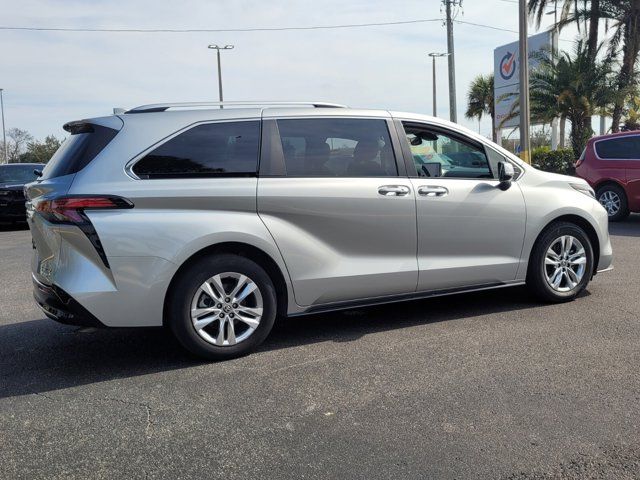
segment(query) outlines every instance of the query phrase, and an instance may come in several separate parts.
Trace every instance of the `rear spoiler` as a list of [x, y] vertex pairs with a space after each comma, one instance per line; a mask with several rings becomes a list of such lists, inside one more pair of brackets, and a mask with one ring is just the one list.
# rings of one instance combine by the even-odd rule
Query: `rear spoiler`
[[117, 115], [87, 119], [68, 122], [63, 125], [63, 129], [71, 134], [71, 135], [85, 133], [92, 133], [95, 131], [95, 127], [104, 127], [119, 131], [121, 130], [124, 124], [123, 120]]
[[68, 122], [63, 125], [63, 129], [73, 135], [83, 133], [93, 133], [94, 129], [92, 124], [84, 120], [76, 121]]

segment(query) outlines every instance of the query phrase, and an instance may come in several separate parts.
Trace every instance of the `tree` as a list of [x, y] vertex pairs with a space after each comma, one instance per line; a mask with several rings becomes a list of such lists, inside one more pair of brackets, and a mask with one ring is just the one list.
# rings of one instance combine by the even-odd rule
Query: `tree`
[[471, 83], [468, 94], [468, 105], [465, 117], [469, 119], [476, 118], [479, 120], [486, 114], [490, 116], [492, 121], [492, 138], [494, 142], [497, 140], [496, 133], [496, 129], [494, 124], [495, 116], [494, 87], [494, 77], [492, 73], [488, 75], [478, 75]]
[[20, 162], [20, 155], [25, 152], [28, 143], [32, 141], [33, 137], [25, 130], [16, 128], [12, 128], [7, 131], [7, 147], [6, 149], [8, 158], [4, 158], [5, 149], [3, 144], [0, 141], [0, 153], [3, 163], [13, 163]]
[[[577, 0], [563, 0], [559, 19], [554, 26], [559, 32], [565, 27], [569, 25], [576, 25], [580, 33], [581, 27], [585, 29], [586, 45], [586, 55], [588, 63], [595, 67], [597, 55], [600, 48], [598, 41], [599, 29], [599, 25], [600, 21], [603, 17], [603, 3], [618, 0], [582, 0], [582, 3]], [[547, 12], [548, 7], [556, 8], [558, 0], [529, 0], [529, 15], [535, 19], [537, 28], [539, 28], [543, 17]], [[561, 136], [561, 147], [564, 147], [564, 133], [566, 117], [560, 116]], [[585, 122], [592, 122], [589, 117]]]
[[26, 163], [47, 163], [53, 155], [58, 149], [62, 143], [59, 139], [52, 135], [48, 135], [43, 142], [37, 141], [30, 141], [27, 145], [26, 152], [20, 155], [20, 161]]
[[601, 108], [611, 103], [613, 94], [611, 60], [606, 58], [602, 60], [596, 60], [595, 65], [591, 63], [588, 48], [583, 41], [578, 41], [573, 53], [563, 52], [557, 56], [550, 52], [540, 54], [538, 66], [531, 74], [531, 115], [543, 121], [548, 121], [557, 116], [567, 118], [571, 123], [571, 146], [577, 158], [581, 153], [588, 139], [592, 136], [591, 117]]
[[612, 20], [612, 26], [614, 33], [610, 41], [609, 53], [611, 57], [616, 56], [619, 50], [620, 43], [622, 43], [622, 58], [617, 80], [617, 94], [615, 99], [612, 117], [612, 131], [618, 133], [625, 103], [634, 92], [637, 80], [635, 67], [640, 53], [640, 0], [606, 0], [603, 12], [604, 17]]
[[[562, 0], [562, 5], [559, 19], [555, 27], [561, 30], [566, 26], [571, 24], [575, 24], [580, 32], [581, 28], [581, 21], [586, 30], [587, 50], [587, 56], [591, 63], [594, 63], [599, 49], [598, 38], [598, 29], [600, 21], [603, 17], [602, 8], [602, 3], [617, 0], [583, 0], [580, 3], [576, 0]], [[555, 8], [557, 4], [557, 0], [529, 0], [528, 7], [530, 16], [535, 19], [537, 28], [539, 28], [543, 17], [547, 13], [547, 9], [551, 7]]]

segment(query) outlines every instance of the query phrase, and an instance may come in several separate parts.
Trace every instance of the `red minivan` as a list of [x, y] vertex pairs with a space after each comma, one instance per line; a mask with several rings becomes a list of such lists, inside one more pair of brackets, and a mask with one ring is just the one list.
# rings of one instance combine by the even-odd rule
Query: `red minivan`
[[594, 188], [598, 199], [608, 212], [610, 221], [618, 221], [627, 217], [630, 212], [640, 212], [640, 131], [629, 131], [620, 133], [593, 137], [588, 141], [587, 145], [580, 158], [576, 163], [576, 174], [587, 181]]

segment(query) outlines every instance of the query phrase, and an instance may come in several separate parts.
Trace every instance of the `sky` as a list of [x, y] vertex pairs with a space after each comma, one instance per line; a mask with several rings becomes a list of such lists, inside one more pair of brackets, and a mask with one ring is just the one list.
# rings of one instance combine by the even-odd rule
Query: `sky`
[[[364, 108], [378, 108], [432, 114], [432, 63], [427, 52], [446, 52], [446, 28], [441, 20], [431, 22], [361, 28], [291, 31], [191, 33], [111, 33], [24, 31], [0, 30], [2, 57], [0, 64], [0, 88], [4, 89], [6, 127], [26, 129], [39, 139], [49, 134], [64, 137], [63, 124], [68, 121], [111, 114], [114, 107], [128, 108], [149, 103], [217, 100], [217, 76], [215, 51], [207, 49], [208, 44], [233, 44], [235, 49], [222, 52], [224, 100], [328, 101]], [[129, 0], [0, 0], [0, 26], [25, 27], [208, 29], [326, 25], [385, 22], [444, 18], [444, 11], [439, 0], [269, 0], [185, 0], [175, 1]], [[516, 33], [458, 23], [454, 24], [458, 122], [478, 132], [478, 121], [464, 119], [468, 86], [476, 75], [493, 72], [493, 51], [497, 46], [517, 40]], [[518, 31], [518, 6], [515, 0], [464, 0], [456, 19]], [[449, 118], [446, 58], [437, 63], [438, 116]], [[574, 32], [567, 31], [561, 36], [563, 48], [570, 48]], [[487, 118], [480, 123], [480, 133], [490, 137], [491, 121]]]

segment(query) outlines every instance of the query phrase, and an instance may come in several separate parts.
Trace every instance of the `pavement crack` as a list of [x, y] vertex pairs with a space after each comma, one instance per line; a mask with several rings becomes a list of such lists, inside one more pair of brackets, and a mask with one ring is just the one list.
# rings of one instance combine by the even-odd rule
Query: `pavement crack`
[[155, 424], [153, 420], [152, 409], [150, 405], [146, 403], [142, 402], [134, 402], [117, 398], [110, 397], [106, 397], [105, 400], [117, 402], [126, 405], [138, 407], [142, 407], [144, 409], [146, 416], [145, 436], [147, 439], [151, 439], [153, 435], [153, 428]]

